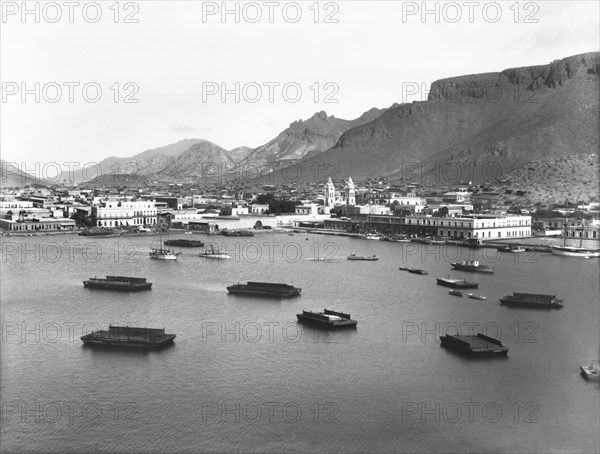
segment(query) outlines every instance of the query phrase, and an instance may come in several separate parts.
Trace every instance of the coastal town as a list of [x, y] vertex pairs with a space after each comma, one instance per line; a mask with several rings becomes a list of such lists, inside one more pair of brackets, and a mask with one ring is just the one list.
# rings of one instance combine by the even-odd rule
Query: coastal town
[[600, 203], [582, 201], [569, 204], [542, 205], [538, 203], [532, 206], [505, 203], [512, 191], [508, 188], [502, 193], [485, 186], [466, 182], [450, 187], [442, 187], [437, 190], [425, 189], [417, 183], [371, 179], [354, 183], [352, 178], [334, 181], [329, 178], [322, 183], [245, 186], [239, 183], [203, 188], [174, 184], [159, 188], [100, 187], [96, 188], [70, 186], [4, 188], [0, 196], [0, 228], [3, 235], [31, 235], [64, 233], [103, 234], [150, 234], [169, 229], [209, 234], [224, 234], [241, 230], [271, 230], [302, 229], [317, 233], [359, 236], [371, 239], [466, 243], [472, 245], [495, 244], [499, 242], [544, 246], [566, 244], [597, 249], [600, 238]]

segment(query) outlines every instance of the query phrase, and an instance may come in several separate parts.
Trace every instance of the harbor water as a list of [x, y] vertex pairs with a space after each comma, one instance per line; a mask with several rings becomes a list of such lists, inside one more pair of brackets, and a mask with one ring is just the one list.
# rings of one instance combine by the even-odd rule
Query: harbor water
[[[495, 250], [374, 241], [300, 233], [293, 234], [268, 233], [249, 237], [192, 236], [229, 253], [230, 260], [200, 259], [201, 248], [183, 248], [177, 261], [151, 260], [147, 252], [157, 245], [157, 237], [82, 238], [75, 235], [2, 238], [1, 293], [1, 445], [5, 452], [344, 452], [598, 452], [600, 448], [599, 422], [600, 386], [581, 377], [579, 367], [600, 356], [600, 260], [559, 257], [544, 253], [500, 253]], [[108, 350], [83, 346], [79, 336], [111, 324], [163, 328], [177, 336], [174, 345], [158, 351]], [[468, 358], [440, 347], [439, 335], [481, 333], [501, 340], [510, 350], [507, 358]], [[350, 313], [358, 322], [357, 330], [330, 332], [297, 324], [296, 313], [326, 308]], [[290, 299], [268, 299], [227, 294], [226, 286], [247, 281], [286, 283], [302, 288], [301, 296]], [[109, 275], [144, 277], [154, 284], [150, 291], [129, 293], [84, 289], [82, 280]], [[565, 302], [559, 311], [501, 307], [498, 299], [513, 292], [555, 294]], [[453, 296], [434, 279], [448, 276], [477, 281], [484, 301]], [[453, 271], [449, 262], [472, 259], [494, 266], [494, 274]], [[345, 258], [351, 253], [380, 256], [378, 261], [350, 261]], [[398, 269], [399, 265], [424, 269], [430, 274], [416, 275]]]

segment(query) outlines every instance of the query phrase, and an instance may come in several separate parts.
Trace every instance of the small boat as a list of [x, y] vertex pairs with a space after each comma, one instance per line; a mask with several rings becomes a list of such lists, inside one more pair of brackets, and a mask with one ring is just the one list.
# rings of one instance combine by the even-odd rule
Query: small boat
[[412, 268], [408, 268], [407, 270], [409, 273], [423, 275], [428, 275], [428, 271], [420, 269]]
[[486, 300], [486, 297], [482, 295], [471, 293], [469, 293], [467, 294], [468, 298], [480, 300]]
[[576, 229], [580, 231], [579, 236], [579, 247], [566, 246], [566, 240], [568, 236], [566, 229], [568, 223], [565, 223], [563, 232], [564, 238], [562, 246], [552, 246], [552, 254], [554, 255], [572, 257], [577, 257], [587, 259], [600, 257], [600, 249], [591, 249], [583, 248], [583, 227], [580, 229]]
[[322, 312], [315, 312], [303, 310], [302, 314], [297, 314], [298, 321], [302, 323], [328, 327], [329, 328], [355, 328], [357, 324], [357, 321], [351, 319], [350, 314], [329, 310], [325, 308]]
[[369, 240], [381, 240], [382, 236], [377, 234], [365, 234], [362, 238]]
[[[165, 249], [160, 247], [158, 248], [152, 248], [149, 254], [150, 258], [165, 260], [176, 260], [181, 253], [182, 252], [177, 252], [173, 249]], [[158, 238], [160, 245], [162, 241], [162, 234], [161, 230], [157, 228], [159, 238]], [[168, 237], [168, 230], [167, 235]]]
[[600, 257], [600, 250], [596, 250], [577, 247], [561, 246], [552, 246], [552, 254], [554, 255], [571, 257], [588, 258], [595, 258]]
[[229, 255], [225, 253], [215, 249], [211, 243], [211, 250], [209, 251], [205, 251], [199, 254], [200, 257], [215, 259], [229, 259], [230, 257]]
[[176, 260], [178, 256], [182, 252], [177, 252], [172, 249], [153, 248], [149, 254], [150, 258], [166, 260]]
[[437, 278], [437, 284], [449, 287], [456, 288], [478, 288], [478, 283], [466, 281], [465, 279], [454, 279], [447, 277], [449, 278]]
[[526, 252], [526, 251], [525, 247], [521, 246], [504, 246], [497, 249], [503, 252], [518, 253]]
[[457, 290], [449, 290], [448, 292], [449, 294], [454, 296], [463, 297], [463, 293], [461, 291]]
[[291, 297], [300, 295], [301, 288], [297, 288], [291, 285], [274, 283], [252, 282], [247, 282], [247, 284], [237, 284], [227, 287], [228, 292], [234, 294], [241, 294], [255, 296], [284, 297]]
[[595, 380], [600, 380], [600, 362], [597, 360], [592, 360], [590, 366], [580, 366], [581, 373], [586, 379]]
[[353, 251], [347, 258], [348, 260], [352, 260], [371, 261], [376, 261], [380, 258], [376, 255], [368, 256], [362, 256], [356, 255]]
[[407, 267], [401, 266], [400, 265], [399, 270], [407, 271], [411, 268]]

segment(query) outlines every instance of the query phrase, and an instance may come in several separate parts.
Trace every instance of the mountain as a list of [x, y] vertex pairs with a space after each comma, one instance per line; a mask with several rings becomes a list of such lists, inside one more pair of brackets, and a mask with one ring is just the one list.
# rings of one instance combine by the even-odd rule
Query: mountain
[[0, 159], [0, 188], [20, 187], [24, 187], [36, 184], [44, 186], [49, 186], [57, 184], [58, 179], [56, 177], [55, 181], [46, 180], [23, 171], [14, 166], [18, 163], [13, 163]]
[[373, 108], [354, 120], [338, 119], [323, 112], [319, 112], [309, 119], [295, 121], [275, 138], [266, 144], [254, 149], [242, 146], [229, 151], [209, 141], [197, 139], [187, 139], [174, 144], [140, 153], [130, 158], [108, 158], [99, 163], [103, 177], [93, 179], [87, 183], [101, 185], [117, 182], [131, 185], [135, 181], [111, 174], [138, 176], [140, 181], [173, 182], [203, 182], [231, 181], [238, 174], [268, 165], [272, 168], [277, 168], [297, 162], [306, 156], [320, 153], [332, 147], [337, 141], [344, 131], [368, 122], [378, 117], [385, 109]]
[[339, 119], [333, 116], [329, 116], [323, 111], [316, 113], [309, 119], [295, 121], [275, 138], [252, 151], [244, 161], [260, 165], [268, 163], [275, 167], [295, 163], [306, 157], [312, 156], [333, 147], [344, 132], [352, 128], [366, 123], [380, 116], [386, 110], [373, 108], [354, 120]]
[[[141, 152], [131, 157], [108, 157], [97, 163], [97, 167], [93, 166], [87, 166], [85, 174], [81, 169], [77, 169], [72, 173], [75, 177], [75, 182], [92, 179], [100, 175], [121, 174], [126, 174], [149, 175], [160, 170], [165, 167], [176, 157], [196, 144], [203, 141], [200, 139], [185, 139], [175, 143]], [[64, 178], [69, 178], [66, 171]]]
[[[308, 157], [300, 163], [302, 180], [307, 181], [313, 177], [314, 166], [330, 166], [332, 178], [364, 178], [380, 176], [413, 179], [438, 179], [439, 184], [455, 184], [462, 179], [481, 180], [499, 177], [532, 160], [547, 158], [559, 159], [566, 156], [598, 153], [599, 139], [599, 93], [600, 53], [594, 52], [570, 57], [545, 65], [508, 69], [501, 72], [454, 77], [433, 82], [427, 101], [392, 106], [375, 119], [344, 132], [334, 146], [328, 150]], [[275, 172], [275, 181], [282, 181], [285, 172]]]

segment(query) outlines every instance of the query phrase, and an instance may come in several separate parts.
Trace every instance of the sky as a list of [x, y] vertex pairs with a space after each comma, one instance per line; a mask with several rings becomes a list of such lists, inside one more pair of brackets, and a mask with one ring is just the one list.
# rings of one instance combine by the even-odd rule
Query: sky
[[97, 162], [109, 156], [127, 157], [187, 138], [206, 139], [228, 149], [243, 146], [256, 147], [268, 142], [293, 122], [324, 111], [339, 118], [354, 119], [370, 108], [426, 99], [427, 89], [434, 80], [453, 76], [500, 71], [513, 67], [545, 64], [571, 55], [600, 50], [600, 13], [598, 1], [403, 2], [399, 1], [323, 1], [205, 2], [193, 1], [68, 2], [2, 1], [0, 25], [0, 157], [36, 174], [50, 162], [65, 167]]

